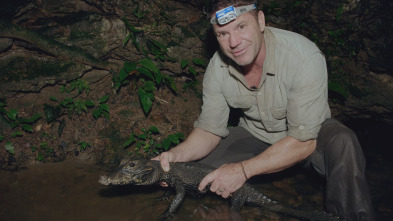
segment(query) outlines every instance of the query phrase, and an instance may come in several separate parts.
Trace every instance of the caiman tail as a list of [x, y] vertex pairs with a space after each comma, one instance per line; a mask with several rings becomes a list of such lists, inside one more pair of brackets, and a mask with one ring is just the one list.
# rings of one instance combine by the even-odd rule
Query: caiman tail
[[[259, 192], [250, 186], [247, 188], [248, 192], [256, 192], [248, 195], [251, 196], [247, 198], [245, 203], [251, 205], [263, 207], [275, 212], [304, 220], [321, 221], [338, 221], [339, 218], [327, 213], [323, 211], [310, 211], [304, 210], [294, 209], [288, 206], [283, 205], [273, 200]], [[247, 185], [249, 184], [244, 184]]]

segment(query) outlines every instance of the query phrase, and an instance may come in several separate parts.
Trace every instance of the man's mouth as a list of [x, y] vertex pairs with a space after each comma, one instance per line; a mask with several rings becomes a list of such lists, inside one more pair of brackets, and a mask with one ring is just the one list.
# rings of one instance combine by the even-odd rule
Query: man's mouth
[[246, 52], [246, 48], [242, 48], [244, 49], [238, 50], [231, 52], [234, 57], [238, 57], [242, 55]]

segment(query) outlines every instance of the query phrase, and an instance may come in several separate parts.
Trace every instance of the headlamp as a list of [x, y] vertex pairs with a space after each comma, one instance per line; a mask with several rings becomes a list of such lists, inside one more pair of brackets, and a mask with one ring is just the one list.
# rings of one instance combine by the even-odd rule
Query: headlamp
[[256, 5], [254, 4], [250, 4], [252, 5], [242, 6], [236, 7], [230, 6], [221, 10], [217, 11], [214, 17], [212, 17], [210, 21], [212, 25], [213, 24], [216, 24], [223, 25], [228, 23], [234, 20], [241, 15], [245, 13], [254, 9], [256, 9]]

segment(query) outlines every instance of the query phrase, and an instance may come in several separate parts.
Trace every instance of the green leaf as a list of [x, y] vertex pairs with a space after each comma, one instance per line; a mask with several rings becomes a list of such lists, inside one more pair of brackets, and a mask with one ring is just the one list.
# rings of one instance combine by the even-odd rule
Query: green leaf
[[123, 20], [125, 23], [128, 30], [135, 33], [140, 32], [142, 31], [135, 28], [135, 27], [124, 18], [123, 19]]
[[60, 117], [61, 115], [61, 107], [59, 105], [55, 106], [50, 105], [46, 104], [44, 104], [44, 111], [47, 123], [50, 123], [54, 121]]
[[6, 150], [11, 154], [14, 154], [14, 149], [15, 149], [12, 143], [11, 142], [7, 142], [5, 146]]
[[86, 142], [82, 142], [82, 141], [78, 143], [80, 147], [80, 151], [81, 149], [82, 151], [86, 149], [86, 148], [92, 146], [88, 143]]
[[188, 61], [183, 59], [181, 62], [181, 68], [183, 69], [188, 65]]
[[0, 135], [0, 142], [4, 140], [4, 136]]
[[2, 107], [6, 106], [6, 103], [0, 101], [0, 107]]
[[157, 85], [160, 85], [163, 77], [160, 71], [156, 74], [156, 81]]
[[90, 101], [85, 101], [84, 104], [88, 107], [94, 107], [95, 105], [95, 103], [89, 100]]
[[42, 153], [38, 153], [37, 158], [38, 161], [42, 161], [44, 158]]
[[[156, 90], [155, 84], [151, 81], [146, 81], [143, 87], [144, 90], [148, 92], [152, 92]], [[151, 97], [152, 99], [152, 96]]]
[[343, 13], [344, 4], [341, 4], [341, 5], [336, 12], [336, 21], [339, 22]]
[[102, 110], [109, 112], [109, 105], [107, 104], [100, 104], [99, 108]]
[[152, 126], [149, 128], [149, 132], [150, 131], [154, 133], [160, 133], [158, 128], [156, 126]]
[[107, 102], [109, 97], [110, 96], [105, 95], [101, 97], [98, 102], [101, 104]]
[[122, 82], [129, 76], [125, 69], [123, 68], [122, 68], [119, 73], [119, 79], [120, 83], [124, 83]]
[[175, 144], [179, 144], [179, 139], [176, 135], [172, 134], [168, 136], [168, 138], [171, 142]]
[[167, 77], [165, 82], [170, 88], [171, 89], [176, 93], [177, 93], [177, 88], [173, 78], [171, 77]]
[[13, 130], [17, 125], [18, 127], [18, 122], [12, 122], [11, 121], [10, 126]]
[[18, 111], [14, 109], [11, 109], [8, 113], [7, 111], [7, 116], [10, 120], [15, 121], [16, 119], [17, 113], [18, 115]]
[[108, 112], [102, 112], [102, 114], [106, 119], [110, 119], [110, 116]]
[[206, 67], [206, 63], [202, 60], [197, 58], [195, 59], [193, 59], [192, 62], [196, 65], [204, 67]]
[[142, 67], [138, 67], [137, 70], [138, 72], [152, 80], [154, 80], [154, 77], [150, 70], [147, 69]]
[[162, 143], [165, 150], [168, 150], [171, 145], [171, 141], [168, 139], [164, 139]]
[[[147, 135], [145, 134], [142, 134], [138, 135], [138, 138], [141, 140], [146, 140], [147, 139]], [[144, 146], [145, 144], [145, 142], [141, 141], [140, 141]]]
[[185, 135], [183, 133], [179, 132], [180, 133], [175, 133], [175, 134], [180, 140], [184, 140], [185, 139]]
[[121, 45], [125, 46], [126, 46], [126, 45], [131, 38], [132, 38], [133, 34], [134, 33], [129, 33], [123, 41], [123, 44]]
[[159, 42], [152, 39], [149, 39], [151, 42], [161, 49], [166, 52], [168, 52], [167, 47], [162, 44]]
[[331, 91], [333, 91], [339, 94], [345, 98], [346, 99], [348, 99], [349, 95], [349, 93], [345, 87], [340, 84], [341, 83], [331, 81], [331, 82], [328, 83], [328, 89]]
[[140, 61], [139, 60], [139, 64], [143, 67], [153, 72], [154, 73], [158, 74], [159, 72], [159, 70], [157, 66], [152, 60], [148, 59], [144, 59]]
[[23, 136], [23, 133], [20, 131], [16, 131], [14, 132], [10, 135], [14, 138], [18, 136]]
[[195, 77], [197, 73], [197, 72], [195, 68], [193, 67], [189, 67], [189, 69], [188, 69], [190, 73], [192, 73]]
[[50, 99], [52, 101], [58, 102], [58, 99], [56, 97], [50, 96], [49, 100]]
[[131, 134], [129, 139], [123, 144], [123, 147], [126, 147], [130, 145], [135, 142], [135, 139], [134, 134]]
[[21, 122], [28, 123], [33, 123], [42, 117], [41, 116], [40, 114], [36, 114], [34, 115], [30, 118], [21, 120]]
[[24, 131], [31, 132], [33, 132], [33, 129], [31, 125], [26, 124], [22, 124], [21, 127]]
[[153, 97], [154, 98], [152, 93], [147, 92], [141, 88], [139, 88], [139, 95], [140, 101], [142, 105], [143, 110], [145, 114], [149, 113], [149, 112], [151, 109], [153, 101]]
[[138, 51], [140, 51], [140, 47], [139, 43], [136, 38], [134, 34], [132, 34], [132, 42], [134, 46], [135, 46]]
[[136, 70], [137, 66], [137, 63], [133, 62], [132, 63], [128, 61], [125, 61], [124, 63], [124, 67], [123, 65], [125, 71], [128, 73], [132, 72], [132, 71]]
[[95, 119], [99, 119], [98, 118], [101, 114], [101, 110], [99, 109], [97, 109], [93, 111], [92, 114]]

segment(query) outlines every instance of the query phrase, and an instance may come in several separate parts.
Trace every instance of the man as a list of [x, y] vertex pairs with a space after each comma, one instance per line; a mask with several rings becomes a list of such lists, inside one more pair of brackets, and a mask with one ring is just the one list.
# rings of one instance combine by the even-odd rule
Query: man
[[[202, 163], [214, 166], [218, 169], [207, 175], [201, 182], [198, 189], [202, 190], [211, 182], [210, 190], [225, 198], [238, 189], [251, 177], [280, 171], [301, 162], [307, 167], [311, 167], [327, 178], [325, 210], [347, 220], [373, 220], [373, 211], [364, 172], [365, 162], [362, 150], [354, 133], [337, 121], [332, 119], [327, 100], [327, 69], [323, 54], [311, 41], [295, 33], [265, 26], [264, 12], [256, 10], [256, 0], [212, 0], [210, 10], [211, 22], [221, 50], [215, 53], [208, 66], [203, 80], [203, 104], [201, 113], [190, 136], [181, 144], [155, 158], [160, 161], [164, 170], [169, 171], [169, 162], [181, 162], [198, 160]], [[227, 128], [230, 107], [241, 109], [244, 114], [241, 118], [238, 127]]]

